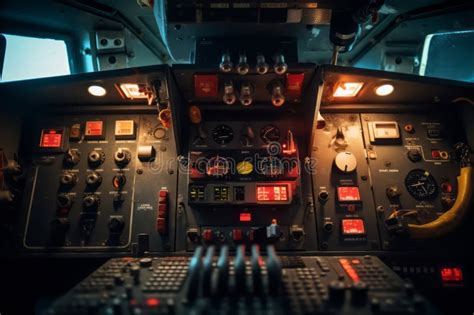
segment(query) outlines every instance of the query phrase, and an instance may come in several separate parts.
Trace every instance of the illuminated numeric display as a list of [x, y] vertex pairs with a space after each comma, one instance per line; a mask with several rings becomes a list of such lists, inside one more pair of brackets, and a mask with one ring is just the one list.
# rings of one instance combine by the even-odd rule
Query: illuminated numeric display
[[286, 185], [272, 185], [270, 186], [257, 186], [257, 201], [264, 201], [268, 202], [277, 201], [288, 201], [289, 199], [289, 195], [288, 186]]
[[60, 129], [43, 129], [41, 135], [40, 145], [38, 145], [42, 148], [60, 148], [62, 143], [62, 130]]

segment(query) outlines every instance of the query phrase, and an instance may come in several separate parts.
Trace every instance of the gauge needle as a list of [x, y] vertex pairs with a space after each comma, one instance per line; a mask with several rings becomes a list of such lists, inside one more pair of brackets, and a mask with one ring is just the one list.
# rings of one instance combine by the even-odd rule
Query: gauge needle
[[416, 187], [424, 185], [424, 183], [422, 182], [418, 182], [415, 184], [410, 185], [410, 187]]

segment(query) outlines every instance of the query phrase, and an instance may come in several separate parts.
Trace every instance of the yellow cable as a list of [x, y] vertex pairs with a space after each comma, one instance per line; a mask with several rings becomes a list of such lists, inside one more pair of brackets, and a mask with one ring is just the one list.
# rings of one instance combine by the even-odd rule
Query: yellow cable
[[461, 168], [460, 174], [457, 178], [458, 186], [458, 191], [456, 200], [453, 206], [447, 211], [435, 220], [431, 222], [422, 225], [410, 224], [408, 226], [410, 237], [414, 239], [423, 239], [434, 238], [443, 236], [456, 229], [464, 219], [469, 210], [469, 206], [471, 202], [472, 194], [471, 188], [472, 180], [472, 166]]

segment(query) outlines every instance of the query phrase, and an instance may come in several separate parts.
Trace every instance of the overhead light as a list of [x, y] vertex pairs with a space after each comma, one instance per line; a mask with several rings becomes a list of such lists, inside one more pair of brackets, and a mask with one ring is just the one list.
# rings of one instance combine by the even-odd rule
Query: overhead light
[[124, 95], [129, 99], [147, 99], [149, 92], [146, 84], [126, 83], [122, 83], [121, 85], [120, 83], [120, 88]]
[[377, 87], [376, 87], [375, 91], [376, 95], [381, 96], [386, 96], [391, 94], [394, 90], [394, 86], [391, 84], [384, 84]]
[[101, 86], [96, 85], [92, 85], [88, 87], [88, 91], [91, 95], [99, 97], [105, 96], [107, 92], [106, 89]]
[[355, 97], [362, 88], [364, 84], [365, 83], [359, 82], [343, 82], [338, 85], [333, 95], [335, 97]]

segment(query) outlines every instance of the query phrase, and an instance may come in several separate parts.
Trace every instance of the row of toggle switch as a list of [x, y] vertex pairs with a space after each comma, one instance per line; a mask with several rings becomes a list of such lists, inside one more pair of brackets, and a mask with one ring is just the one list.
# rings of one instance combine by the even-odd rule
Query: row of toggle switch
[[[268, 87], [271, 97], [272, 104], [276, 107], [282, 106], [285, 102], [285, 96], [284, 94], [285, 90], [284, 86], [282, 82], [277, 80], [271, 83]], [[250, 106], [253, 101], [253, 95], [255, 90], [253, 85], [249, 82], [243, 82], [240, 86], [240, 91], [238, 95], [238, 99], [243, 106]], [[224, 93], [223, 100], [227, 105], [231, 105], [235, 103], [237, 99], [236, 90], [234, 86], [233, 82], [230, 81], [225, 83], [224, 88]]]
[[[273, 59], [274, 63], [273, 69], [276, 74], [280, 75], [285, 74], [288, 68], [287, 64], [286, 64], [284, 55], [280, 54], [276, 54]], [[238, 74], [242, 75], [246, 75], [250, 70], [250, 66], [247, 60], [247, 55], [244, 53], [240, 53], [238, 62], [235, 68]], [[221, 58], [221, 62], [219, 66], [220, 70], [225, 73], [229, 73], [234, 69], [234, 65], [232, 61], [229, 53], [224, 53]], [[266, 57], [262, 54], [258, 54], [256, 60], [256, 72], [261, 75], [266, 74], [269, 70], [269, 65], [266, 61]]]

